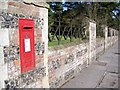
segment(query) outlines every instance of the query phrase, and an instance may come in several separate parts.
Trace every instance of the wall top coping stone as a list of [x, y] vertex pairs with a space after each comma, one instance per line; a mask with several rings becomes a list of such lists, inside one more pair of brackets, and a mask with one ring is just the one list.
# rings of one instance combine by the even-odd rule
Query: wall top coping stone
[[109, 30], [116, 31], [118, 31], [116, 29], [109, 27]]
[[86, 17], [86, 18], [88, 21], [96, 24], [96, 22], [95, 21], [90, 19], [91, 18]]
[[102, 25], [102, 27], [109, 27], [106, 25]]
[[32, 0], [23, 0], [23, 2], [27, 4], [31, 4], [38, 7], [49, 8], [49, 6], [45, 1], [43, 2]]
[[76, 46], [77, 45], [84, 44], [88, 44], [88, 40], [84, 40], [84, 41], [77, 42], [73, 42], [61, 45], [54, 46], [48, 47], [48, 50], [51, 51], [59, 50], [67, 48]]

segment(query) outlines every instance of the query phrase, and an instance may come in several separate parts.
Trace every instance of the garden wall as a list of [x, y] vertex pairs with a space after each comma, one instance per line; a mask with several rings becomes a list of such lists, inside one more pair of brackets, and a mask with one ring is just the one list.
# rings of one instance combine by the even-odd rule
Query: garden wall
[[59, 87], [71, 78], [73, 77], [84, 68], [87, 66], [88, 56], [88, 43], [82, 43], [78, 45], [74, 45], [66, 48], [63, 46], [63, 49], [51, 51], [49, 51], [48, 63], [49, 69], [49, 79], [50, 83], [49, 83], [51, 88]]
[[[48, 58], [49, 76], [49, 84], [51, 88], [57, 88], [62, 86], [65, 82], [69, 81], [69, 80], [77, 75], [85, 68], [91, 63], [91, 60], [94, 61], [93, 59], [95, 59], [95, 60], [101, 55], [108, 49], [113, 45], [115, 44], [118, 39], [118, 37], [116, 36], [110, 36], [112, 37], [104, 38], [96, 38], [96, 42], [95, 49], [91, 51], [92, 53], [95, 52], [95, 54], [91, 59], [89, 58], [90, 52], [90, 43], [89, 43], [90, 41], [85, 42], [81, 42], [81, 43], [76, 45], [76, 44], [71, 46], [70, 44], [66, 45], [62, 45], [60, 49], [58, 48], [60, 47], [53, 47], [49, 48]], [[107, 40], [107, 41], [106, 45], [105, 44], [106, 38]], [[107, 44], [107, 47], [104, 47], [106, 46]]]
[[[0, 4], [1, 2], [2, 4], [0, 8], [0, 78], [0, 89], [3, 88], [37, 88], [48, 87], [47, 76], [48, 72], [46, 61], [48, 44], [47, 40], [48, 24], [48, 5], [45, 3], [44, 2], [40, 3], [28, 2], [25, 0], [18, 2], [20, 1], [11, 1], [13, 0], [7, 1], [2, 1], [0, 0]], [[27, 72], [23, 73], [21, 73], [21, 62], [20, 53], [19, 32], [19, 27], [18, 23], [19, 18], [23, 18], [32, 19], [34, 20], [34, 34], [35, 44], [34, 42], [35, 50], [35, 59], [36, 65], [35, 63], [35, 68]]]

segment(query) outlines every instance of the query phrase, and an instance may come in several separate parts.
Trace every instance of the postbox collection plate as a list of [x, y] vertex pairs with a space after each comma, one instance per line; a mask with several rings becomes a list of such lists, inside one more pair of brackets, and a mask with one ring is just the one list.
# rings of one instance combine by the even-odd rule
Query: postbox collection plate
[[19, 36], [20, 50], [20, 59], [21, 73], [24, 73], [29, 71], [30, 70], [34, 69], [35, 67], [35, 58], [34, 43], [34, 20], [30, 19], [27, 19], [19, 18]]

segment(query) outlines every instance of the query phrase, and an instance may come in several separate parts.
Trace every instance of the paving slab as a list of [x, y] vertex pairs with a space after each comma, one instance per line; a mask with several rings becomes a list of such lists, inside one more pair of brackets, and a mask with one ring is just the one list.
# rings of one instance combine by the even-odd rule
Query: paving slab
[[100, 85], [99, 84], [99, 88], [118, 88], [118, 74], [112, 73], [107, 73], [104, 78]]
[[106, 69], [106, 67], [102, 65], [96, 64], [98, 63], [93, 63], [93, 64], [89, 66], [89, 67], [85, 69], [76, 77], [71, 80], [62, 87], [63, 88], [95, 88], [98, 84], [100, 80], [101, 78], [102, 80], [102, 76], [103, 76]]

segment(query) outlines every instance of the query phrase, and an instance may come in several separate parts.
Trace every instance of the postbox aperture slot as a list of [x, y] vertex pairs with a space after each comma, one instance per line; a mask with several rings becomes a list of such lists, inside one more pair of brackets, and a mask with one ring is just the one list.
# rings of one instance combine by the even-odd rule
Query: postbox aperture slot
[[23, 29], [32, 29], [34, 27], [30, 26], [23, 26]]

